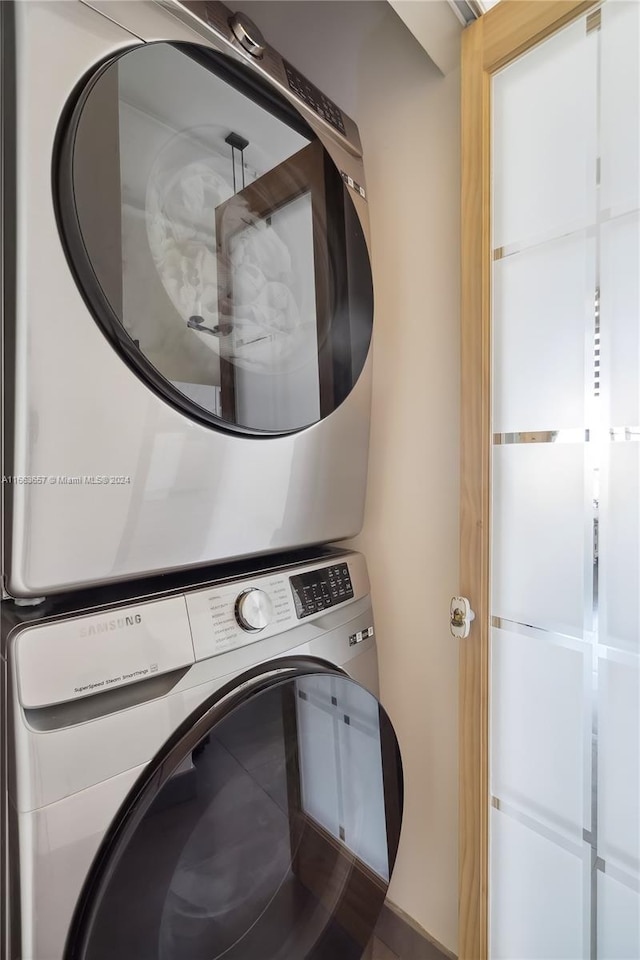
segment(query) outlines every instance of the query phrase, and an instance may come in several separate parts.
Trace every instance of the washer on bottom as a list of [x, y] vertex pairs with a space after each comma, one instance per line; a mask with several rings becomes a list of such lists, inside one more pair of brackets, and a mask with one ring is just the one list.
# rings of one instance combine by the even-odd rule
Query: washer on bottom
[[366, 564], [361, 554], [336, 552], [332, 558], [143, 598], [126, 606], [106, 605], [13, 628], [7, 644], [10, 697], [10, 824], [18, 848], [12, 864], [14, 929], [10, 955], [29, 960], [281, 960], [355, 960], [363, 955], [384, 900], [397, 851], [402, 809], [401, 759], [392, 725], [377, 699], [377, 654]]

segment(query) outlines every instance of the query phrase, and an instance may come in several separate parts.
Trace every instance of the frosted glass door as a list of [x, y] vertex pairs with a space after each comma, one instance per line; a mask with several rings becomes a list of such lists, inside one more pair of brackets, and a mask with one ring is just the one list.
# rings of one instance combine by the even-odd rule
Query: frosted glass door
[[640, 166], [640, 3], [610, 0], [543, 42], [493, 76], [492, 479], [491, 570], [490, 905], [490, 953], [493, 958], [636, 960], [640, 957]]

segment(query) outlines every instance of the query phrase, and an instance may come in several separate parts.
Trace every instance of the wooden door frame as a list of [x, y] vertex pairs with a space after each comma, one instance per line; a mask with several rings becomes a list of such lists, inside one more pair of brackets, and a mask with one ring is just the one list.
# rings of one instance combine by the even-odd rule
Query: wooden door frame
[[460, 507], [460, 593], [469, 598], [476, 615], [469, 638], [460, 642], [459, 678], [459, 960], [485, 960], [489, 954], [489, 570], [491, 430], [491, 76], [515, 58], [597, 4], [599, 0], [503, 0], [463, 32], [461, 68], [461, 212], [462, 216], [461, 325], [461, 484]]

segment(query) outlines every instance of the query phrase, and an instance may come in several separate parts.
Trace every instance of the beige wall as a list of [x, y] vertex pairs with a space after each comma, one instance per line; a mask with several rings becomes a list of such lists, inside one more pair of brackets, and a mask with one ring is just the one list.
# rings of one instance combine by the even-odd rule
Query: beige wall
[[444, 79], [390, 7], [379, 2], [273, 2], [240, 2], [275, 46], [356, 119], [364, 146], [371, 225], [376, 309], [373, 412], [369, 487], [364, 529], [356, 544], [368, 556], [378, 637], [382, 700], [395, 724], [403, 753], [406, 783], [404, 833], [389, 898], [451, 951], [457, 946], [457, 645], [448, 634], [448, 604], [458, 585], [459, 245], [459, 76], [456, 70]]
[[[406, 805], [401, 849], [389, 897], [444, 945], [457, 950], [457, 644], [448, 634], [448, 601], [458, 588], [459, 248], [458, 73], [442, 78], [417, 55], [402, 58], [400, 37], [392, 49], [397, 55], [397, 70], [385, 77], [371, 70], [359, 119], [363, 138], [370, 203], [376, 309], [371, 450], [365, 526], [356, 544], [368, 557], [378, 637], [382, 700], [392, 716], [403, 752], [406, 781]], [[378, 110], [385, 121], [375, 123], [374, 111]], [[395, 145], [404, 137], [404, 150]]]

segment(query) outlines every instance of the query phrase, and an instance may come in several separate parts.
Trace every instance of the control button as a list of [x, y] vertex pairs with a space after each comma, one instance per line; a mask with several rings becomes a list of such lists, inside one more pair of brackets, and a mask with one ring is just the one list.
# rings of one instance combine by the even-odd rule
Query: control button
[[246, 631], [255, 632], [263, 630], [272, 621], [273, 611], [271, 599], [266, 592], [257, 588], [251, 588], [244, 591], [237, 597], [235, 605], [235, 615], [240, 626]]
[[261, 58], [265, 52], [266, 46], [266, 41], [258, 28], [249, 17], [239, 11], [230, 19], [229, 24], [236, 39], [246, 51], [256, 58]]

